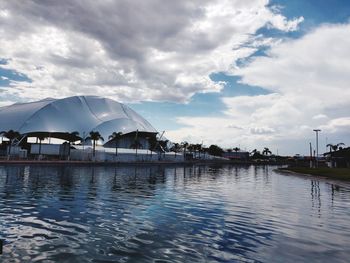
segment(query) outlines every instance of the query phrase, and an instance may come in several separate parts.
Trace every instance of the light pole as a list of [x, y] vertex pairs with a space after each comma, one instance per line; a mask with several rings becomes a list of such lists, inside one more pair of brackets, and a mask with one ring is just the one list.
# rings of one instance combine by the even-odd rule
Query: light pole
[[316, 167], [318, 167], [318, 133], [322, 130], [318, 129], [314, 129], [313, 131], [315, 131], [316, 135]]

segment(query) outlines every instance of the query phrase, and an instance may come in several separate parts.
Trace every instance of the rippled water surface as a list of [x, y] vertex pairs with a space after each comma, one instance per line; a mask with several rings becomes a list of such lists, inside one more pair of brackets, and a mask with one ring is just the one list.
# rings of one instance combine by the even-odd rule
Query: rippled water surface
[[2, 166], [0, 170], [0, 238], [5, 240], [0, 262], [212, 262], [350, 262], [350, 185], [345, 183], [340, 184], [314, 178], [282, 175], [272, 171], [277, 167], [259, 166], [238, 167], [234, 166], [218, 166], [164, 167], [158, 166], [126, 167]]

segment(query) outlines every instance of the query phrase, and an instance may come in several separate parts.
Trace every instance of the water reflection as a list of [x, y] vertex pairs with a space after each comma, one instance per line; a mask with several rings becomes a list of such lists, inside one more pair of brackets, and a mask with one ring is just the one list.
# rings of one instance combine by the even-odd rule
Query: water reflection
[[321, 217], [321, 192], [319, 184], [319, 181], [313, 180], [311, 180], [311, 196], [312, 206], [313, 208], [317, 208], [319, 218], [320, 217]]
[[0, 238], [6, 239], [4, 253], [0, 258], [14, 262], [50, 260], [60, 262], [128, 262], [168, 261], [173, 262], [203, 261], [230, 262], [234, 261], [247, 262], [305, 262], [330, 259], [345, 263], [350, 255], [348, 245], [350, 238], [350, 194], [348, 185], [341, 186], [313, 179], [276, 174], [271, 166], [229, 166], [211, 165], [207, 166], [124, 166], [114, 167], [82, 166], [12, 166], [0, 167]]

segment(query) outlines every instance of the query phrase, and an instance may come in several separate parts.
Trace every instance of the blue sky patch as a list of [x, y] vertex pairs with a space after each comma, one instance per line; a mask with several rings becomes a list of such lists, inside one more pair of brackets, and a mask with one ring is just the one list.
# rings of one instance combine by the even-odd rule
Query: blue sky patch
[[156, 129], [161, 129], [170, 130], [178, 128], [179, 126], [173, 116], [175, 111], [177, 116], [196, 117], [218, 117], [222, 116], [226, 106], [221, 101], [222, 97], [245, 96], [252, 96], [265, 94], [269, 94], [271, 92], [259, 87], [250, 86], [238, 83], [239, 77], [233, 76], [229, 76], [223, 73], [215, 73], [210, 76], [212, 80], [217, 82], [222, 81], [226, 82], [224, 89], [219, 93], [203, 93], [194, 95], [188, 104], [183, 104], [168, 102], [153, 102], [131, 103], [128, 104], [131, 108], [138, 112], [152, 123]]
[[[30, 79], [25, 75], [16, 71], [12, 70], [6, 69], [0, 66], [0, 87], [5, 87], [10, 86], [11, 81], [30, 82], [31, 82], [31, 79]], [[6, 60], [0, 60], [2, 65], [6, 65]]]

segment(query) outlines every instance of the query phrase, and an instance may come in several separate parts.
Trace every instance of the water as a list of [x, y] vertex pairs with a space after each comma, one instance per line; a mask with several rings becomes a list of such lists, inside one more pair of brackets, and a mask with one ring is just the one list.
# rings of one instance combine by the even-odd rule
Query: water
[[155, 166], [135, 167], [122, 167], [9, 166], [0, 168], [0, 238], [5, 239], [3, 253], [0, 257], [0, 262], [322, 262], [350, 262], [350, 184], [334, 182], [307, 177], [282, 175], [272, 171], [277, 167], [261, 166], [238, 167], [234, 166], [218, 166], [168, 167]]

